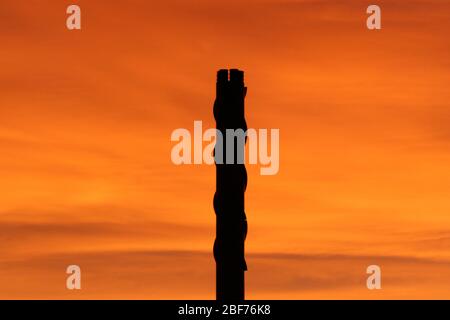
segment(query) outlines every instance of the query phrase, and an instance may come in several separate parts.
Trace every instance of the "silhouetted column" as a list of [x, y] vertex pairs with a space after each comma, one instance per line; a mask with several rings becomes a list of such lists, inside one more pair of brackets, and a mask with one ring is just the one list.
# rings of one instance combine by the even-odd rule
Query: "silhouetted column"
[[[242, 129], [245, 133], [247, 129], [244, 113], [244, 101], [247, 89], [244, 85], [244, 72], [232, 68], [228, 80], [228, 70], [219, 70], [217, 76], [216, 99], [214, 105], [214, 115], [216, 122], [216, 128], [222, 133], [223, 139], [222, 147], [224, 164], [218, 163], [216, 156], [216, 192], [214, 196], [214, 208], [216, 215], [216, 237], [214, 245], [214, 255], [216, 262], [216, 294], [217, 300], [244, 300], [244, 273], [247, 269], [244, 254], [244, 244], [247, 232], [247, 223], [244, 208], [244, 195], [247, 184], [247, 172], [244, 164], [237, 164], [237, 157], [239, 145], [235, 140], [234, 153], [234, 163], [226, 163], [226, 148], [227, 142], [226, 129]], [[216, 142], [216, 154], [219, 146]]]

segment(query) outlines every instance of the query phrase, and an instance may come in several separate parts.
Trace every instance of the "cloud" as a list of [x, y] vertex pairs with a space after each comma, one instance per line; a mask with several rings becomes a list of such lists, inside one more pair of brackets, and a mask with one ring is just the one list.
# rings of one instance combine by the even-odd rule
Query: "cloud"
[[[36, 256], [26, 259], [2, 263], [0, 270], [1, 298], [68, 299], [196, 299], [214, 299], [214, 261], [211, 252], [191, 251], [154, 251], [150, 250], [136, 251], [123, 251], [98, 251], [87, 253], [77, 252], [66, 254]], [[289, 299], [315, 297], [320, 296], [325, 299], [356, 298], [360, 299], [379, 298], [427, 299], [449, 297], [450, 291], [444, 284], [450, 280], [449, 262], [403, 257], [323, 255], [253, 254], [249, 253], [247, 258], [250, 269], [246, 276], [247, 280], [246, 290], [248, 299]], [[70, 264], [80, 265], [82, 272], [82, 290], [78, 292], [68, 291], [64, 287], [66, 277], [65, 268]], [[369, 291], [366, 287], [365, 282], [368, 275], [364, 272], [369, 264], [379, 264], [382, 271], [382, 290], [378, 292]]]
[[185, 222], [170, 222], [154, 219], [158, 216], [154, 212], [161, 214], [166, 209], [160, 208], [141, 211], [130, 208], [104, 207], [86, 207], [68, 208], [52, 211], [40, 211], [36, 209], [6, 212], [1, 213], [0, 228], [0, 245], [3, 255], [0, 260], [4, 262], [11, 260], [32, 256], [64, 254], [75, 252], [90, 252], [100, 250], [130, 250], [180, 248], [194, 248], [209, 242], [211, 248], [213, 240], [213, 227]]

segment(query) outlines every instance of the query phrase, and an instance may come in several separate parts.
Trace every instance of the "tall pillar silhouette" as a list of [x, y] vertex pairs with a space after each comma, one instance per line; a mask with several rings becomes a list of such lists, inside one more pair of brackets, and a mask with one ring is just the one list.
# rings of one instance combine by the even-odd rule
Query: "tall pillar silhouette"
[[[216, 97], [214, 105], [214, 115], [216, 122], [216, 129], [222, 133], [223, 140], [221, 144], [216, 140], [215, 158], [216, 162], [216, 191], [214, 197], [214, 208], [216, 215], [216, 238], [214, 244], [214, 256], [216, 263], [216, 300], [245, 300], [244, 273], [247, 269], [244, 253], [244, 244], [247, 232], [247, 223], [244, 205], [244, 195], [247, 184], [247, 174], [244, 162], [239, 160], [237, 155], [244, 154], [245, 142], [241, 144], [234, 140], [234, 150], [227, 149], [227, 138], [226, 129], [242, 129], [245, 133], [247, 129], [244, 111], [244, 102], [247, 89], [244, 85], [244, 72], [236, 69], [231, 69], [228, 76], [228, 70], [219, 70], [217, 74]], [[227, 161], [227, 151], [234, 151], [234, 160], [232, 164]], [[223, 162], [218, 161], [218, 147], [221, 147]]]

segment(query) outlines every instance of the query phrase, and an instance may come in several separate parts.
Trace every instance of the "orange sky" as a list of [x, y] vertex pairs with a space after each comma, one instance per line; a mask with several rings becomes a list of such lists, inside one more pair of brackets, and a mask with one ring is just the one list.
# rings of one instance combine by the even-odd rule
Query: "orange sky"
[[[382, 10], [382, 31], [368, 31], [365, 25], [367, 1], [309, 1], [207, 0], [121, 1], [1, 0], [0, 13], [0, 298], [87, 298], [214, 299], [214, 262], [211, 251], [215, 233], [212, 200], [215, 187], [214, 166], [174, 166], [170, 159], [170, 133], [177, 128], [192, 128], [194, 120], [202, 120], [205, 128], [214, 126], [212, 108], [217, 68], [237, 67], [246, 71], [247, 97], [247, 121], [252, 128], [280, 128], [280, 173], [275, 176], [259, 176], [259, 167], [249, 167], [249, 182], [245, 204], [250, 227], [246, 245], [248, 254], [247, 299], [349, 298], [450, 298], [450, 92], [448, 88], [450, 81], [450, 1], [376, 1]], [[65, 267], [76, 263], [82, 268], [82, 290], [77, 292], [65, 290]], [[82, 31], [67, 31], [65, 8], [74, 2], [82, 8]], [[365, 268], [371, 264], [381, 265], [383, 290], [367, 291]]]

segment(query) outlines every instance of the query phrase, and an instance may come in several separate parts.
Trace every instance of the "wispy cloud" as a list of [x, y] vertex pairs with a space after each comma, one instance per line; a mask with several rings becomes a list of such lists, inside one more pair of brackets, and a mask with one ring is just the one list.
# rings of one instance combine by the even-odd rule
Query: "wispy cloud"
[[[211, 252], [191, 251], [146, 251], [121, 250], [117, 251], [99, 251], [87, 253], [80, 252], [32, 257], [25, 259], [3, 263], [0, 269], [0, 278], [3, 284], [0, 298], [31, 297], [67, 299], [99, 298], [178, 299], [214, 299], [214, 261]], [[360, 299], [379, 298], [426, 299], [449, 297], [450, 291], [444, 284], [450, 280], [449, 262], [403, 257], [326, 255], [250, 254], [247, 259], [250, 267], [247, 277], [247, 290], [249, 299], [304, 299], [321, 297], [327, 299], [356, 298]], [[66, 274], [64, 269], [70, 264], [76, 264], [81, 267], [83, 289], [78, 292], [69, 291], [64, 288]], [[383, 278], [382, 291], [376, 292], [369, 291], [366, 287], [367, 274], [364, 272], [369, 264], [381, 265]]]

